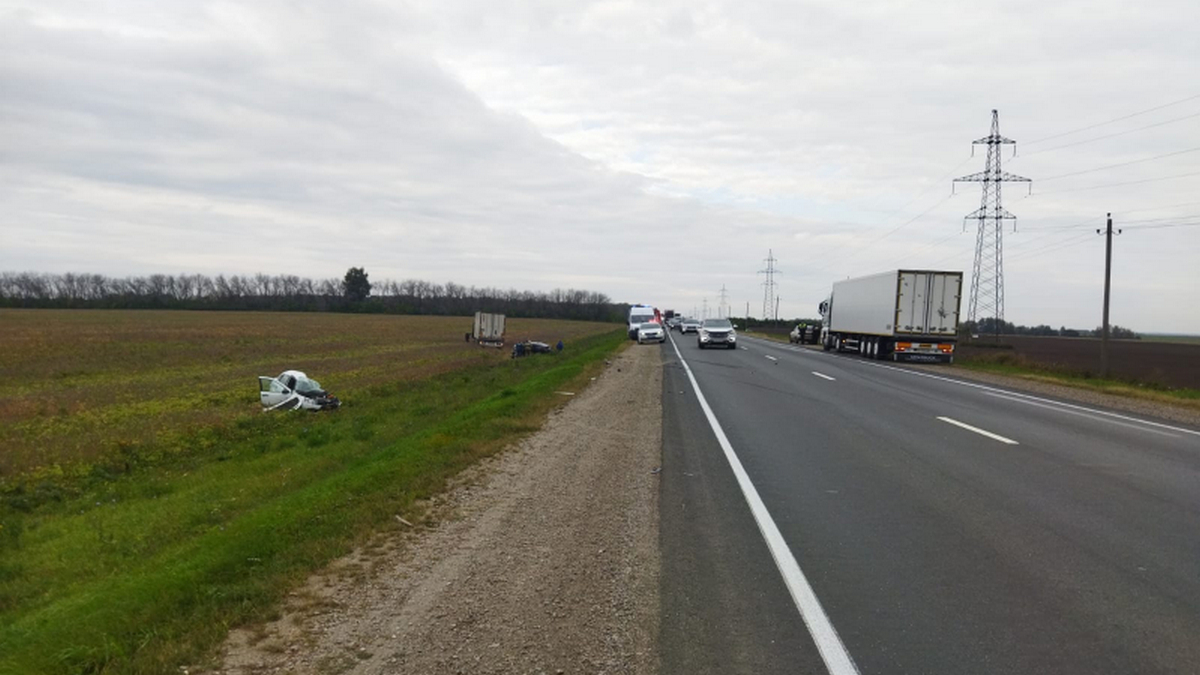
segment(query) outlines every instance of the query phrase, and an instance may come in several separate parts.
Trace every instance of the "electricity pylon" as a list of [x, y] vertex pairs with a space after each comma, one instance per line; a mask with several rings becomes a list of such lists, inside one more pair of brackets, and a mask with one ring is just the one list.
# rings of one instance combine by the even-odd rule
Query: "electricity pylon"
[[968, 318], [977, 325], [980, 318], [993, 317], [997, 334], [1005, 316], [1004, 305], [1003, 250], [1002, 236], [1004, 220], [1016, 220], [1015, 216], [1002, 207], [1001, 184], [1005, 182], [1024, 182], [1031, 183], [1031, 179], [1008, 173], [1001, 169], [1001, 145], [1015, 145], [1016, 141], [999, 135], [998, 110], [992, 110], [991, 134], [973, 141], [973, 145], [984, 144], [988, 146], [986, 167], [984, 171], [954, 179], [954, 183], [961, 182], [982, 182], [981, 208], [964, 217], [964, 230], [968, 219], [978, 220], [978, 225]]
[[770, 320], [772, 316], [772, 312], [776, 304], [774, 299], [776, 286], [774, 279], [774, 275], [781, 272], [773, 267], [777, 260], [773, 256], [773, 252], [770, 248], [768, 258], [763, 261], [767, 263], [767, 268], [758, 272], [765, 275], [763, 303], [763, 316], [764, 320]]

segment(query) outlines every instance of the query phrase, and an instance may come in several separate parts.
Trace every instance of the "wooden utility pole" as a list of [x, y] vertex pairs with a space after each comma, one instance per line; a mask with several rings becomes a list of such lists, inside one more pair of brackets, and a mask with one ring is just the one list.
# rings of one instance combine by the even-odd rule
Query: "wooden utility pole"
[[1109, 315], [1112, 249], [1113, 225], [1111, 213], [1107, 213], [1107, 226], [1104, 231], [1097, 230], [1097, 233], [1103, 233], [1106, 237], [1106, 246], [1105, 269], [1103, 313], [1101, 352], [1101, 378], [1107, 378], [1109, 374], [1109, 336], [1110, 330]]

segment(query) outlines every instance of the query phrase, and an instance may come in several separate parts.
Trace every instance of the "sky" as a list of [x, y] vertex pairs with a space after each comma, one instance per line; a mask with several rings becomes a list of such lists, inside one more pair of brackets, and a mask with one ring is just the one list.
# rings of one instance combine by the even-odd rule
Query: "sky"
[[1194, 0], [1007, 2], [616, 1], [584, 2], [480, 0], [289, 2], [0, 0], [0, 270], [105, 273], [265, 273], [338, 278], [351, 266], [364, 266], [373, 279], [409, 279], [534, 290], [573, 287], [604, 292], [616, 300], [715, 315], [723, 286], [733, 314], [762, 315], [764, 258], [774, 252], [781, 317], [813, 316], [834, 281], [900, 267], [960, 270], [971, 279], [976, 225], [962, 218], [980, 206], [980, 185], [951, 179], [984, 170], [985, 147], [970, 143], [990, 132], [991, 110], [999, 109], [1001, 133], [1018, 142], [1004, 151], [1002, 168], [1034, 182], [1004, 184], [1004, 206], [1018, 217], [1003, 233], [1007, 321], [1094, 328], [1102, 318], [1105, 213], [1125, 232], [1114, 239], [1111, 321], [1140, 331], [1200, 333], [1200, 41], [1195, 38], [1200, 9]]

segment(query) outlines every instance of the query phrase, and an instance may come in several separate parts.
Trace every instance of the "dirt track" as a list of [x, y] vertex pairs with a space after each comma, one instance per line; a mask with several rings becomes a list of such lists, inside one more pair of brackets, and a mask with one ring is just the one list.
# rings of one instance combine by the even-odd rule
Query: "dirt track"
[[657, 469], [661, 450], [661, 380], [660, 349], [634, 346], [621, 354], [592, 385], [552, 415], [544, 428], [512, 450], [471, 470], [457, 487], [429, 507], [428, 523], [411, 530], [398, 523], [397, 530], [335, 565], [293, 595], [279, 620], [265, 626], [235, 631], [226, 644], [218, 671], [231, 674], [288, 673], [646, 673], [657, 671], [658, 551]]

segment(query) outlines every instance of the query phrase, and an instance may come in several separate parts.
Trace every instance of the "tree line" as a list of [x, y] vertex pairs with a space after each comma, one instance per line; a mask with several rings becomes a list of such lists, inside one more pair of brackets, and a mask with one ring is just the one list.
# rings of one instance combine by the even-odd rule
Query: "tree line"
[[[961, 324], [960, 331], [967, 334], [990, 335], [1018, 335], [1041, 336], [1074, 337], [1102, 337], [1103, 327], [1097, 327], [1093, 329], [1074, 329], [1063, 326], [1057, 329], [1045, 324], [1033, 326], [1016, 325], [1010, 322], [985, 317], [977, 322], [966, 321]], [[1110, 337], [1114, 339], [1141, 339], [1141, 336], [1132, 330], [1118, 325], [1110, 325], [1109, 332]]]
[[615, 303], [603, 293], [574, 289], [557, 289], [547, 292], [468, 286], [450, 282], [440, 284], [418, 279], [371, 281], [363, 268], [351, 268], [343, 279], [331, 278], [316, 279], [291, 275], [244, 275], [160, 274], [120, 277], [83, 273], [0, 272], [0, 307], [49, 308], [248, 310], [277, 311], [330, 311], [438, 315], [468, 315], [478, 311], [500, 312], [512, 317], [613, 321], [624, 321], [629, 306]]

